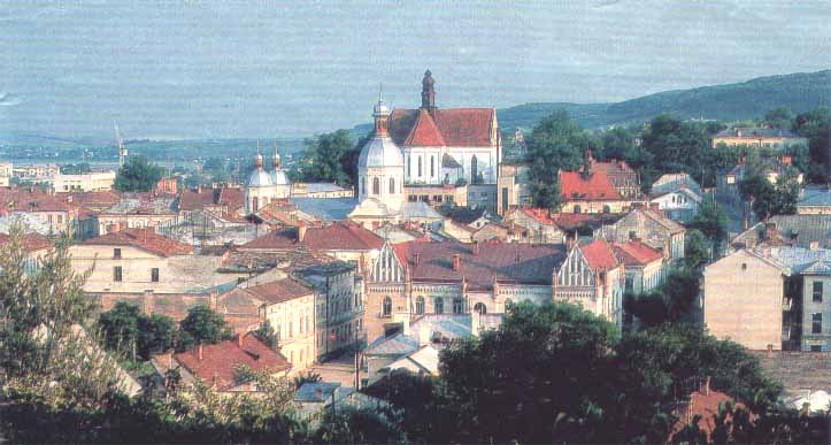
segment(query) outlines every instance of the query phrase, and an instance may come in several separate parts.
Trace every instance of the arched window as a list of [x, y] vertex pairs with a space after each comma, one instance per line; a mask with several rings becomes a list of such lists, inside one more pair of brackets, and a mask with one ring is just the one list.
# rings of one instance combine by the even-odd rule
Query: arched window
[[581, 206], [577, 205], [574, 205], [573, 209], [573, 213], [578, 214], [582, 213]]
[[374, 177], [373, 180], [373, 194], [375, 195], [379, 195], [380, 193], [380, 181], [378, 177]]
[[487, 309], [485, 304], [481, 302], [479, 302], [474, 305], [474, 311], [478, 314], [485, 314], [487, 313]]
[[389, 181], [389, 193], [391, 194], [395, 194], [395, 180], [394, 178], [390, 178]]
[[510, 299], [506, 299], [505, 302], [505, 308], [506, 312], [511, 311], [514, 305], [514, 304], [512, 300]]
[[361, 178], [361, 188], [359, 193], [360, 195], [364, 195], [367, 193], [366, 188], [366, 177], [364, 176], [362, 177]]
[[444, 313], [443, 298], [441, 297], [434, 297], [434, 311], [436, 314], [440, 314]]
[[259, 201], [257, 197], [254, 197], [252, 200], [252, 212], [257, 212], [259, 208]]
[[476, 155], [473, 155], [471, 159], [471, 165], [470, 170], [471, 174], [471, 178], [470, 183], [475, 184], [477, 180], [478, 174], [478, 159]]
[[453, 313], [455, 314], [459, 314], [463, 313], [464, 309], [463, 299], [459, 297], [453, 299]]
[[603, 208], [603, 213], [610, 213], [611, 211], [611, 209], [609, 205], [604, 205]]
[[392, 301], [390, 297], [385, 297], [382, 304], [382, 315], [386, 317], [391, 316], [392, 310]]
[[415, 309], [415, 313], [418, 315], [423, 315], [425, 310], [425, 302], [424, 297], [420, 296], [416, 298]]

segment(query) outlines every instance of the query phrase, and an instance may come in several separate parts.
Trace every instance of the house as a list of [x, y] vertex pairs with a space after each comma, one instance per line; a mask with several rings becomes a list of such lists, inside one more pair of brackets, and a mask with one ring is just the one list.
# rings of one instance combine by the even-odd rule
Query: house
[[613, 159], [608, 161], [599, 161], [594, 158], [591, 150], [587, 150], [587, 155], [590, 172], [603, 172], [609, 179], [616, 191], [623, 197], [635, 200], [640, 198], [642, 194], [640, 186], [640, 181], [638, 173], [631, 168], [626, 161]]
[[776, 185], [779, 178], [787, 174], [794, 174], [797, 184], [802, 184], [804, 179], [804, 175], [792, 166], [792, 157], [789, 155], [783, 155], [777, 158], [770, 158], [763, 160], [761, 164], [752, 166], [747, 163], [745, 157], [741, 157], [736, 165], [731, 169], [717, 177], [716, 186], [716, 193], [720, 198], [738, 203], [742, 201], [740, 190], [740, 184], [745, 178], [755, 174], [760, 175], [768, 180], [771, 184]]
[[151, 229], [127, 229], [83, 241], [69, 247], [73, 269], [80, 274], [93, 270], [83, 286], [86, 292], [113, 292], [142, 293], [146, 291], [157, 293], [171, 293], [190, 292], [196, 290], [207, 290], [228, 281], [237, 280], [217, 273], [222, 257], [194, 254], [193, 247], [158, 234]]
[[789, 309], [793, 307], [793, 292], [786, 294], [786, 280], [791, 275], [787, 267], [767, 256], [748, 249], [742, 249], [726, 256], [717, 261], [706, 266], [704, 271], [703, 304], [704, 323], [709, 333], [721, 339], [730, 339], [749, 349], [762, 350], [769, 349], [780, 350], [790, 337], [790, 331], [785, 322], [790, 319]]
[[553, 287], [553, 296], [554, 300], [576, 304], [598, 316], [603, 317], [621, 329], [623, 319], [623, 292], [624, 270], [623, 264], [617, 258], [611, 245], [603, 239], [586, 244], [576, 243], [571, 247], [565, 260], [557, 270]]
[[481, 207], [475, 208], [454, 206], [450, 207], [441, 208], [440, 211], [444, 217], [457, 225], [464, 225], [475, 230], [480, 228], [489, 223], [500, 221], [498, 217], [492, 214], [486, 209]]
[[624, 293], [635, 295], [649, 292], [655, 289], [663, 283], [666, 276], [667, 269], [663, 253], [645, 244], [636, 238], [622, 243], [617, 242], [612, 244], [616, 257], [623, 263], [625, 276]]
[[808, 139], [799, 136], [788, 130], [770, 128], [748, 127], [736, 127], [719, 132], [712, 138], [712, 147], [716, 148], [722, 145], [729, 147], [769, 148], [780, 150], [797, 145], [807, 146]]
[[499, 167], [499, 171], [497, 187], [497, 213], [504, 216], [511, 209], [527, 207], [532, 204], [531, 198], [530, 181], [530, 162], [520, 158], [504, 159]]
[[54, 235], [66, 233], [73, 228], [78, 214], [78, 207], [59, 197], [36, 188], [18, 188], [4, 189], [0, 190], [0, 204], [6, 214], [25, 214], [39, 221], [41, 225], [48, 229], [48, 233]]
[[333, 183], [293, 183], [291, 190], [291, 196], [294, 197], [319, 198], [324, 198], [328, 199], [333, 198], [350, 198], [354, 197], [354, 190], [349, 188], [345, 188]]
[[409, 184], [404, 187], [408, 202], [423, 202], [433, 207], [445, 205], [452, 205], [464, 207], [468, 206], [468, 185], [442, 184], [438, 185], [424, 184]]
[[198, 380], [218, 392], [235, 393], [258, 392], [256, 384], [239, 373], [240, 367], [246, 366], [253, 371], [265, 372], [277, 376], [286, 376], [292, 367], [280, 352], [273, 350], [252, 334], [239, 334], [235, 340], [224, 340], [217, 344], [200, 344], [190, 350], [177, 353], [171, 352], [154, 356], [151, 361], [159, 374], [166, 376], [170, 370], [178, 370], [181, 376], [181, 383], [188, 384]]
[[561, 229], [552, 218], [550, 210], [537, 208], [524, 207], [507, 210], [504, 215], [504, 221], [523, 227], [527, 230], [527, 241], [533, 243], [562, 243], [565, 239], [565, 235]]
[[[25, 252], [26, 258], [24, 267], [27, 273], [33, 273], [40, 269], [40, 266], [43, 259], [54, 245], [52, 241], [44, 236], [36, 233], [23, 233], [19, 241], [21, 249]], [[0, 247], [4, 248], [12, 242], [12, 238], [9, 234], [0, 233]]]
[[577, 213], [622, 213], [632, 205], [632, 199], [623, 197], [614, 186], [606, 173], [602, 171], [576, 172], [560, 171], [558, 176], [562, 201], [561, 206], [564, 212]]
[[168, 195], [158, 196], [146, 193], [131, 193], [122, 195], [122, 199], [115, 205], [98, 213], [97, 218], [99, 225], [98, 233], [102, 235], [130, 228], [154, 228], [175, 223], [177, 216], [175, 207], [176, 197]]
[[551, 299], [553, 273], [566, 257], [562, 245], [537, 245], [495, 242], [474, 243], [413, 241], [396, 245], [385, 243], [368, 274], [366, 289], [366, 311], [364, 325], [369, 339], [384, 333], [384, 327], [398, 318], [397, 322], [409, 320], [428, 314], [452, 314], [456, 316], [467, 316], [472, 313], [499, 314], [514, 302], [529, 301], [540, 303]]
[[677, 173], [662, 175], [653, 185], [650, 194], [650, 205], [657, 204], [659, 209], [672, 220], [680, 222], [689, 222], [698, 214], [698, 210], [703, 198], [700, 186], [687, 173]]
[[831, 188], [819, 186], [821, 187], [806, 187], [802, 189], [796, 204], [797, 214], [802, 215], [831, 215]]
[[66, 192], [75, 191], [86, 192], [107, 191], [112, 190], [117, 173], [113, 170], [106, 170], [104, 171], [96, 171], [80, 174], [65, 174], [59, 173], [53, 177], [53, 190], [61, 192]]
[[775, 246], [782, 245], [788, 245], [809, 248], [813, 245], [824, 248], [831, 248], [831, 215], [774, 215], [764, 222], [759, 222], [730, 240], [731, 249], [737, 250], [745, 247], [752, 248], [761, 245]]
[[631, 239], [639, 238], [644, 243], [662, 252], [665, 258], [672, 262], [676, 262], [684, 257], [685, 247], [685, 227], [667, 217], [654, 204], [648, 209], [642, 206], [637, 206], [614, 224], [603, 226], [601, 231], [604, 238], [612, 242], [623, 243]]

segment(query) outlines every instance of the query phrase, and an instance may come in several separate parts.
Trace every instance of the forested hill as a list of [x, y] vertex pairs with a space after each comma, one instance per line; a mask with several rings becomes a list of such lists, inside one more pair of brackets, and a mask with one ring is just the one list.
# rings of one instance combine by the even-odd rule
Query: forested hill
[[683, 118], [699, 118], [731, 121], [762, 117], [767, 110], [784, 106], [795, 112], [805, 112], [821, 106], [831, 106], [831, 69], [809, 73], [800, 73], [756, 78], [745, 82], [664, 92], [616, 103], [593, 104], [555, 103], [531, 103], [498, 110], [499, 126], [504, 130], [511, 130], [516, 127], [531, 128], [543, 117], [558, 109], [565, 109], [575, 121], [585, 128], [605, 127], [611, 125], [646, 122], [660, 113], [670, 113]]

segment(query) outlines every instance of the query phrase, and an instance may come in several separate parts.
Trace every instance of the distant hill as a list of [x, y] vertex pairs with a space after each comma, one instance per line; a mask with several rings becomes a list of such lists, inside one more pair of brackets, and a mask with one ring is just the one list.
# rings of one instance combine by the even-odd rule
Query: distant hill
[[614, 125], [646, 122], [658, 114], [670, 113], [686, 119], [697, 118], [733, 121], [760, 117], [769, 110], [781, 106], [787, 107], [796, 113], [808, 111], [821, 106], [831, 106], [831, 69], [809, 73], [800, 73], [756, 78], [745, 82], [664, 92], [616, 103], [592, 104], [557, 103], [531, 103], [498, 110], [499, 126], [504, 130], [511, 130], [517, 127], [531, 128], [543, 117], [558, 109], [565, 109], [575, 121], [585, 128], [599, 128]]

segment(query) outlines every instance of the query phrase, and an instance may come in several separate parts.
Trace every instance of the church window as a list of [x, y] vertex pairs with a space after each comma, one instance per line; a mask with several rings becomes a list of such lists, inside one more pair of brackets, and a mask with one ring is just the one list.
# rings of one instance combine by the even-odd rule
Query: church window
[[464, 309], [463, 299], [458, 297], [453, 299], [453, 313], [455, 314], [459, 314], [463, 313]]
[[416, 298], [415, 309], [415, 313], [418, 315], [422, 315], [424, 314], [425, 306], [425, 302], [424, 297], [420, 296]]
[[392, 301], [390, 297], [385, 297], [382, 304], [382, 316], [387, 317], [391, 316], [392, 310]]
[[441, 314], [444, 312], [443, 307], [443, 298], [441, 297], [435, 297], [434, 300], [434, 312], [437, 314]]
[[364, 195], [366, 194], [366, 178], [364, 175], [361, 179], [361, 189], [359, 194]]
[[422, 176], [422, 158], [420, 155], [417, 159], [418, 164], [417, 169], [418, 178]]
[[479, 302], [474, 305], [474, 311], [478, 314], [485, 314], [487, 313], [487, 309], [485, 304], [481, 302]]
[[389, 193], [391, 194], [395, 194], [395, 182], [394, 178], [390, 178], [389, 183]]
[[373, 177], [373, 194], [375, 195], [379, 195], [380, 193], [380, 182], [379, 178], [375, 177], [374, 179]]

